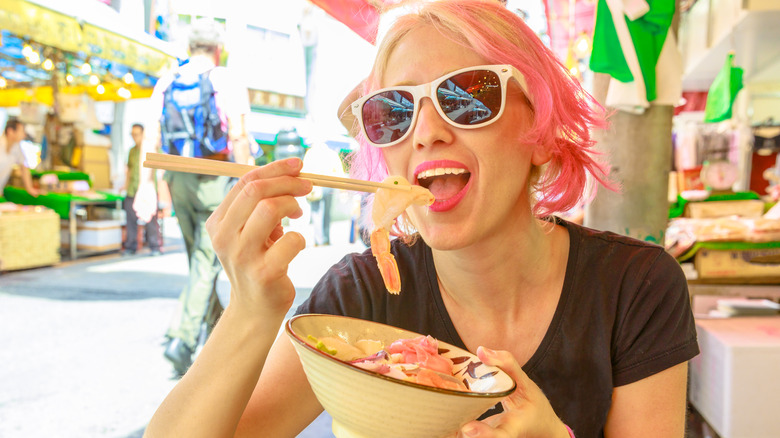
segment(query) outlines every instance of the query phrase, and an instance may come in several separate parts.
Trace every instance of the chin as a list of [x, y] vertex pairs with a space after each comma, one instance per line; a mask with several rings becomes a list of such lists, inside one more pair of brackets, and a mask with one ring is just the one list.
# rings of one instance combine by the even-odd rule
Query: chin
[[435, 250], [442, 251], [448, 251], [462, 249], [471, 243], [464, 238], [471, 234], [463, 230], [463, 226], [457, 225], [446, 226], [442, 225], [434, 225], [436, 226], [423, 227], [418, 230], [422, 238], [428, 246]]

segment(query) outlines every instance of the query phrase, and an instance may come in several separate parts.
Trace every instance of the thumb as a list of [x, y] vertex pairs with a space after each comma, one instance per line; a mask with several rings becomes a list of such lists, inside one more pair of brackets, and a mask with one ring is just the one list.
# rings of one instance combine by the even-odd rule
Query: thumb
[[535, 383], [530, 379], [510, 352], [501, 350], [495, 351], [485, 347], [480, 346], [477, 350], [477, 355], [486, 365], [495, 366], [499, 368], [509, 375], [517, 384], [516, 390], [508, 397], [504, 400], [505, 408], [516, 408], [519, 403], [532, 397], [533, 391], [538, 389]]

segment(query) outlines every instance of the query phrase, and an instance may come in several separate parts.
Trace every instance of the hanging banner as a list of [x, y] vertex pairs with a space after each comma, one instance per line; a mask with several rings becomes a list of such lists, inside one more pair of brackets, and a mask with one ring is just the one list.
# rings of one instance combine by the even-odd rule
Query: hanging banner
[[[20, 37], [27, 39], [68, 52], [82, 52], [90, 56], [95, 56], [109, 61], [118, 63], [150, 75], [157, 76], [176, 59], [161, 50], [142, 43], [128, 36], [111, 31], [101, 26], [111, 26], [111, 23], [88, 23], [68, 15], [25, 0], [0, 0], [0, 27]], [[75, 2], [65, 2], [66, 6]]]

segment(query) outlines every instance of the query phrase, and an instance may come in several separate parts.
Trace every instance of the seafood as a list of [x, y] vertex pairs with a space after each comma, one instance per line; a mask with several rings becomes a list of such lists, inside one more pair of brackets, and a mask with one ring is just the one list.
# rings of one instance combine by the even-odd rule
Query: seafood
[[374, 228], [370, 236], [370, 241], [372, 252], [377, 261], [378, 266], [386, 288], [392, 294], [399, 294], [401, 289], [400, 276], [396, 260], [390, 250], [390, 244], [389, 231], [395, 222], [396, 218], [400, 215], [412, 204], [423, 205], [431, 205], [435, 200], [433, 194], [426, 188], [411, 184], [404, 178], [400, 176], [390, 176], [382, 182], [398, 185], [403, 185], [411, 187], [410, 191], [380, 188], [376, 192], [373, 203], [372, 212], [372, 217]]
[[359, 340], [352, 345], [338, 337], [323, 337], [319, 339], [309, 336], [316, 348], [343, 361], [364, 369], [397, 379], [434, 387], [463, 391], [469, 391], [467, 383], [455, 374], [468, 371], [468, 367], [462, 367], [465, 358], [454, 358], [460, 365], [460, 371], [456, 371], [454, 360], [442, 355], [439, 346], [438, 341], [430, 336], [421, 336], [411, 339], [399, 339], [386, 346], [379, 340]]

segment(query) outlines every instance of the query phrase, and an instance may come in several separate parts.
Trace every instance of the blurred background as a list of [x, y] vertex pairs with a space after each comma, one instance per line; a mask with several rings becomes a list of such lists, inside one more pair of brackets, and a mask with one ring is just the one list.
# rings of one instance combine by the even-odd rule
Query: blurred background
[[[0, 193], [0, 437], [140, 437], [151, 414], [176, 381], [162, 355], [162, 336], [188, 272], [175, 212], [160, 214], [163, 257], [151, 257], [142, 240], [138, 257], [119, 257], [127, 227], [121, 206], [132, 124], [156, 125], [149, 97], [159, 78], [186, 60], [188, 29], [197, 20], [213, 20], [224, 32], [225, 40], [220, 59], [246, 86], [252, 111], [245, 120], [257, 164], [304, 154], [316, 144], [323, 144], [343, 158], [357, 146], [336, 115], [340, 102], [367, 74], [384, 25], [377, 8], [394, 0], [288, 0], [255, 2], [242, 0], [0, 0], [0, 127], [13, 117], [24, 122], [27, 136], [21, 143], [26, 165], [44, 196], [32, 197], [21, 187], [18, 173]], [[561, 214], [571, 220], [667, 246], [686, 270], [692, 296], [749, 296], [780, 300], [780, 214], [761, 217], [780, 199], [780, 0], [674, 0], [607, 2], [603, 0], [507, 0], [506, 6], [525, 20], [577, 81], [613, 111], [611, 130], [600, 135], [596, 149], [610, 157], [613, 175], [623, 185], [621, 194], [599, 192], [590, 204]], [[776, 407], [780, 388], [766, 389], [776, 379], [777, 362], [754, 360], [731, 373], [712, 374], [726, 353], [707, 351], [692, 366], [692, 436], [778, 436], [777, 422], [762, 410]], [[610, 100], [609, 87], [618, 85], [606, 70], [593, 68], [598, 47], [602, 59], [617, 56], [596, 30], [597, 12], [633, 15], [624, 22], [672, 42], [673, 61], [657, 68], [677, 89], [668, 100], [627, 104]], [[342, 191], [333, 197], [330, 245], [314, 246], [308, 204], [301, 199], [305, 217], [284, 224], [305, 234], [308, 246], [289, 268], [299, 303], [306, 298], [320, 275], [346, 253], [366, 250], [358, 232], [361, 197]], [[673, 219], [709, 220], [737, 214], [772, 230], [757, 237], [742, 229], [726, 238], [693, 232]], [[760, 337], [778, 351], [776, 318], [771, 332], [764, 326], [743, 331], [749, 344]], [[332, 437], [326, 414], [300, 437]], [[736, 385], [740, 396], [718, 398], [737, 376], [750, 376], [752, 385]], [[651, 5], [643, 11], [609, 11], [606, 4]], [[711, 299], [693, 311], [703, 318], [718, 304]], [[217, 287], [226, 302], [230, 286], [223, 274]], [[750, 261], [756, 255], [773, 258], [771, 263]], [[702, 322], [699, 333], [715, 330]], [[609, 46], [626, 47], [624, 39]]]

